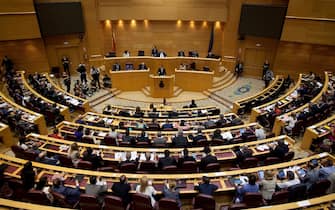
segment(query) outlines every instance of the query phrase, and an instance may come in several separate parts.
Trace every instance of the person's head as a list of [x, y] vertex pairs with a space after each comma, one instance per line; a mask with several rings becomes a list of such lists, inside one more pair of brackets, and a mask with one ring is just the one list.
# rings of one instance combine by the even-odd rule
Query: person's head
[[87, 128], [85, 130], [85, 135], [90, 135], [90, 130], [91, 129]]
[[285, 143], [284, 139], [280, 139], [277, 141], [279, 146], [281, 146], [285, 145]]
[[71, 151], [79, 150], [79, 148], [77, 143], [72, 143], [70, 146]]
[[111, 105], [107, 105], [106, 108], [108, 110], [112, 109], [111, 108]]
[[323, 163], [324, 166], [327, 167], [332, 167], [333, 165], [333, 161], [329, 159], [326, 159]]
[[183, 131], [184, 130], [180, 129], [179, 128], [177, 136], [178, 135], [179, 136], [183, 136]]
[[135, 110], [136, 112], [140, 112], [141, 110], [139, 106], [137, 106]]
[[61, 186], [61, 182], [62, 183], [60, 178], [57, 178], [53, 180], [53, 187], [55, 188], [59, 188]]
[[130, 152], [126, 152], [126, 160], [130, 160], [131, 158], [131, 153]]
[[202, 129], [200, 128], [198, 128], [197, 131], [198, 134], [201, 134], [202, 133]]
[[203, 183], [208, 184], [210, 183], [210, 178], [206, 176], [203, 176], [202, 181], [203, 179]]
[[54, 134], [58, 134], [59, 132], [59, 131], [56, 127], [53, 132]]
[[253, 174], [252, 173], [249, 177], [249, 179], [248, 183], [251, 185], [255, 185], [256, 181], [256, 176]]
[[187, 157], [189, 153], [188, 149], [186, 147], [185, 149], [184, 147], [183, 152], [184, 157]]
[[91, 184], [95, 185], [97, 182], [97, 177], [95, 176], [90, 176], [90, 180], [89, 178], [90, 182], [90, 184]]
[[295, 176], [294, 172], [289, 170], [289, 171], [286, 172], [287, 176], [287, 179], [290, 180], [294, 180]]
[[127, 136], [131, 135], [130, 134], [130, 130], [131, 129], [127, 128], [125, 134]]
[[164, 153], [165, 157], [169, 157], [170, 155], [170, 151], [169, 150], [165, 150]]
[[169, 186], [171, 190], [175, 190], [176, 186], [176, 181], [174, 180], [169, 180]]
[[216, 129], [214, 132], [214, 136], [221, 135], [221, 130], [220, 129]]
[[120, 178], [120, 183], [122, 184], [126, 183], [127, 179], [128, 178], [124, 175], [121, 175]]
[[274, 176], [273, 172], [270, 170], [266, 170], [264, 174], [265, 181], [266, 180], [272, 180]]
[[162, 134], [159, 130], [157, 134], [158, 137], [162, 137]]
[[180, 122], [180, 126], [185, 126], [185, 120], [181, 120]]
[[210, 154], [211, 151], [209, 146], [207, 145], [206, 145], [203, 150], [203, 151], [206, 155]]
[[195, 104], [195, 100], [193, 98], [191, 101], [191, 104]]
[[148, 152], [146, 152], [145, 155], [146, 161], [150, 161], [151, 157], [151, 154]]
[[84, 128], [83, 126], [79, 126], [77, 130], [79, 132], [83, 132]]
[[141, 137], [145, 137], [146, 135], [146, 133], [143, 129], [141, 132]]
[[147, 189], [148, 183], [148, 178], [145, 176], [143, 176], [140, 180], [140, 192], [145, 192], [146, 187]]
[[33, 170], [32, 163], [33, 162], [29, 161], [25, 163], [24, 166], [24, 170]]
[[94, 152], [93, 151], [92, 148], [88, 147], [86, 150], [87, 154], [90, 155]]
[[48, 179], [46, 176], [43, 176], [43, 178], [42, 176], [36, 186], [36, 190], [43, 190], [43, 188], [47, 185]]

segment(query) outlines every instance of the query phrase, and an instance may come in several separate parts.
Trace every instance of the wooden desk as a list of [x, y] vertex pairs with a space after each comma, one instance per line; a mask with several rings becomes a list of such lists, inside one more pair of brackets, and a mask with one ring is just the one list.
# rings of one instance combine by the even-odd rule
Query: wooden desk
[[[216, 184], [218, 187], [216, 194], [224, 192], [234, 192], [235, 188], [228, 180], [229, 177], [236, 177], [242, 174], [249, 175], [247, 174], [256, 173], [261, 170], [277, 170], [295, 166], [305, 167], [308, 162], [313, 159], [319, 159], [317, 160], [328, 159], [335, 161], [335, 158], [327, 153], [322, 153], [317, 155], [313, 155], [308, 157], [283, 163], [247, 169], [230, 171], [205, 173], [187, 174], [141, 174], [101, 172], [97, 171], [83, 170], [49, 165], [36, 162], [32, 162], [33, 167], [38, 169], [36, 176], [38, 181], [43, 176], [47, 176], [50, 182], [52, 176], [56, 173], [65, 173], [65, 186], [75, 186], [74, 179], [71, 179], [76, 175], [84, 175], [84, 177], [80, 184], [81, 189], [85, 189], [86, 184], [91, 176], [105, 177], [108, 187], [108, 191], [111, 191], [111, 187], [114, 182], [119, 182], [119, 177], [124, 174], [128, 177], [128, 182], [132, 185], [132, 193], [137, 183], [138, 183], [138, 179], [145, 175], [153, 182], [153, 185], [160, 194], [161, 192], [163, 180], [185, 180], [187, 184], [185, 188], [180, 189], [180, 194], [193, 194], [197, 193], [194, 189], [194, 185], [200, 182], [203, 176], [207, 176], [211, 178], [211, 183]], [[20, 173], [27, 160], [20, 159], [3, 154], [0, 154], [0, 164], [4, 163], [9, 166], [5, 169], [5, 175], [16, 178], [20, 178]], [[220, 194], [224, 196], [228, 195], [232, 196], [232, 194]], [[225, 197], [221, 197], [222, 200]]]
[[82, 107], [84, 112], [86, 112], [90, 111], [89, 101], [85, 99], [78, 97], [69, 93], [64, 90], [58, 85], [55, 83], [48, 73], [41, 74], [44, 75], [47, 80], [52, 86], [54, 88], [60, 92], [65, 96], [68, 98], [73, 99], [81, 103], [80, 107], [81, 106]]
[[12, 146], [15, 142], [13, 142], [13, 138], [11, 137], [13, 137], [10, 129], [9, 126], [0, 122], [0, 138], [3, 144], [7, 146], [8, 147]]
[[9, 199], [0, 198], [0, 205], [2, 210], [5, 209], [11, 210], [15, 208], [16, 209], [34, 210], [40, 209], [47, 210], [70, 210], [72, 209], [65, 208], [48, 206], [44, 205], [33, 204], [25, 202], [11, 200]]
[[[234, 102], [232, 111], [237, 114], [240, 108], [245, 108], [246, 105], [250, 106], [252, 104], [249, 104], [250, 102], [255, 101], [265, 101], [272, 96], [280, 91], [285, 80], [283, 75], [277, 75], [275, 79], [269, 86], [258, 93], [256, 93], [256, 94], [242, 99]], [[251, 106], [250, 109], [252, 108]]]
[[110, 69], [109, 73], [112, 81], [112, 87], [124, 91], [138, 91], [147, 86], [148, 86], [149, 82], [149, 77], [150, 69], [146, 70], [132, 70], [112, 71]]
[[[74, 132], [79, 128], [77, 127], [82, 126], [86, 129], [86, 128], [90, 129], [94, 136], [98, 140], [103, 140], [105, 136], [107, 136], [110, 131], [110, 128], [105, 128], [79, 124], [71, 122], [63, 121], [56, 126], [62, 135], [65, 136], [65, 133], [70, 139], [71, 135], [74, 139]], [[230, 132], [235, 137], [231, 140], [240, 141], [241, 133], [241, 128], [252, 132], [253, 133], [256, 128], [262, 128], [262, 126], [257, 123], [249, 123], [249, 124], [220, 128], [222, 133], [226, 132]], [[167, 139], [167, 143], [171, 143], [173, 138], [177, 133], [177, 131], [161, 131], [162, 136], [163, 136]], [[206, 136], [207, 140], [210, 141], [212, 140], [212, 136], [215, 129], [205, 129], [202, 131], [204, 136]], [[193, 142], [188, 137], [190, 135], [196, 135], [197, 130], [189, 130], [182, 133], [187, 137], [189, 143]], [[149, 139], [151, 140], [156, 137], [159, 131], [146, 131]], [[131, 130], [129, 135], [136, 137], [141, 134], [141, 130]], [[124, 129], [116, 129], [116, 132], [120, 134], [125, 134], [126, 130]]]
[[282, 104], [279, 106], [285, 106], [293, 101], [294, 99], [295, 98], [291, 97], [294, 93], [300, 86], [302, 82], [302, 78], [303, 74], [299, 74], [299, 78], [294, 87], [289, 90], [288, 92], [279, 98], [271, 101], [267, 103], [260, 106], [254, 107], [252, 110], [250, 118], [250, 122], [254, 122], [256, 121], [258, 116], [267, 114], [268, 112], [269, 114], [269, 108], [272, 108], [278, 103]]
[[174, 91], [175, 79], [175, 75], [163, 76], [156, 76], [152, 74], [150, 74], [149, 82], [150, 92], [152, 97], [157, 98], [168, 98], [173, 97]]
[[[280, 135], [281, 131], [285, 125], [285, 118], [293, 113], [297, 114], [298, 113], [302, 111], [308, 107], [308, 103], [306, 103], [306, 104], [283, 115], [276, 117], [273, 129], [273, 133], [275, 133], [275, 135]], [[325, 73], [325, 77], [323, 87], [321, 91], [319, 92], [317, 96], [313, 98], [310, 102], [315, 103], [320, 99], [321, 99], [322, 95], [328, 90], [328, 86], [333, 84], [329, 82], [329, 75], [326, 71]]]
[[204, 71], [184, 70], [175, 69], [175, 73], [174, 73], [176, 77], [175, 84], [179, 87], [186, 91], [204, 91], [209, 89], [212, 88], [214, 73], [213, 71], [208, 72]]
[[330, 125], [335, 123], [335, 114], [333, 114], [333, 115], [326, 119], [314, 125], [307, 128], [304, 134], [303, 139], [301, 143], [301, 148], [304, 149], [310, 149], [310, 147], [313, 141], [313, 139], [320, 138], [326, 136], [331, 133], [331, 129]]
[[208, 66], [211, 71], [213, 71], [215, 76], [220, 76], [224, 73], [219, 71], [219, 67], [221, 66], [221, 59], [208, 58], [192, 57], [165, 57], [165, 58], [146, 56], [133, 56], [129, 57], [125, 57], [95, 58], [89, 60], [90, 65], [98, 66], [105, 65], [107, 69], [112, 69], [113, 64], [118, 63], [121, 65], [121, 69], [125, 69], [125, 63], [132, 63], [135, 68], [139, 66], [140, 63], [144, 62], [150, 69], [150, 74], [156, 74], [158, 68], [163, 65], [166, 70], [168, 76], [174, 73], [174, 69], [179, 68], [181, 63], [185, 63], [189, 64], [193, 62], [196, 64], [196, 69], [202, 70], [204, 66]]
[[36, 124], [40, 133], [43, 134], [48, 134], [48, 132], [45, 119], [44, 116], [38, 113], [36, 113], [21, 106], [15, 103], [11, 100], [6, 97], [1, 91], [0, 93], [0, 103], [7, 103], [9, 107], [13, 108], [15, 110], [19, 110], [23, 113], [25, 117], [23, 119], [27, 122], [32, 124]]
[[44, 97], [35, 91], [28, 83], [25, 77], [25, 72], [23, 71], [17, 71], [17, 73], [23, 84], [25, 88], [26, 89], [30, 92], [37, 97], [41, 98], [44, 101], [50, 105], [50, 106], [56, 103], [57, 105], [60, 109], [61, 114], [64, 116], [65, 120], [69, 120], [71, 119], [70, 116], [69, 108], [66, 106], [59, 104]]

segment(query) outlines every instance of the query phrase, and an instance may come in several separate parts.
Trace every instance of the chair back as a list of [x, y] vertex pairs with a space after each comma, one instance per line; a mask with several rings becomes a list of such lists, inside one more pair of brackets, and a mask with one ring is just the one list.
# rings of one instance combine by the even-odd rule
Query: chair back
[[42, 192], [44, 191], [32, 189], [25, 194], [25, 198], [24, 200], [31, 203], [42, 205], [50, 205], [50, 201], [47, 197], [45, 193]]
[[38, 155], [38, 154], [32, 151], [24, 151], [23, 153], [24, 159], [32, 161], [35, 161]]
[[66, 200], [65, 196], [57, 192], [53, 191], [51, 191], [51, 193], [54, 199], [54, 201], [53, 205], [57, 206], [58, 207], [68, 208], [72, 208], [72, 204], [71, 206]]
[[264, 165], [271, 165], [276, 164], [281, 162], [281, 159], [277, 157], [267, 157], [264, 161]]
[[214, 140], [213, 138], [211, 142], [210, 142], [212, 146], [216, 146], [225, 145], [226, 143], [226, 141], [222, 139], [214, 138]]
[[331, 182], [327, 179], [323, 179], [316, 182], [309, 188], [307, 193], [309, 198], [319, 197], [325, 195], [327, 191], [331, 184]]
[[133, 206], [132, 204], [133, 210], [153, 210], [153, 206], [152, 208], [150, 197], [141, 193], [136, 193], [132, 195], [133, 201]]
[[178, 170], [177, 166], [173, 165], [169, 165], [171, 166], [166, 166], [162, 168], [163, 172], [166, 173], [176, 173]]
[[23, 157], [24, 151], [20, 146], [16, 145], [13, 145], [12, 144], [11, 149], [13, 152], [15, 156], [15, 157], [20, 158], [25, 158]]
[[59, 156], [60, 165], [64, 167], [71, 167], [69, 168], [73, 167], [73, 165], [72, 161], [69, 157], [62, 155]]
[[79, 202], [80, 208], [82, 210], [92, 210], [101, 209], [101, 207], [96, 196], [86, 194], [82, 194], [81, 193]]
[[125, 210], [125, 208], [124, 208], [122, 199], [120, 197], [108, 195], [104, 199], [104, 210]]
[[167, 198], [163, 198], [161, 199], [160, 199], [158, 203], [159, 209], [160, 210], [180, 210], [179, 206], [178, 208], [178, 204], [175, 200]]
[[289, 196], [289, 191], [285, 190], [281, 190], [283, 191], [274, 192], [272, 196], [272, 198], [270, 202], [271, 205], [286, 203], [288, 202]]
[[92, 144], [94, 144], [94, 141], [92, 137], [83, 137], [82, 140], [83, 143]]
[[216, 206], [216, 203], [214, 197], [209, 195], [202, 194], [198, 194], [193, 200], [193, 208], [196, 209], [211, 210], [215, 210]]
[[197, 163], [194, 161], [184, 161], [181, 166], [181, 170], [184, 172], [191, 173], [196, 173], [198, 170]]
[[208, 145], [208, 143], [207, 139], [201, 139], [199, 140], [198, 140], [196, 144], [197, 144], [197, 146], [203, 147]]
[[78, 163], [77, 168], [87, 170], [92, 170], [92, 163], [90, 161], [86, 161], [80, 160]]
[[106, 166], [108, 167], [103, 167], [97, 168], [97, 171], [110, 172], [114, 172], [115, 170], [115, 168], [110, 166]]
[[288, 187], [289, 195], [289, 202], [293, 202], [301, 200], [304, 200], [306, 198], [306, 194], [307, 186], [304, 184], [298, 184]]
[[247, 157], [249, 158], [245, 158], [243, 162], [240, 164], [240, 168], [244, 169], [249, 168], [257, 167], [258, 165], [258, 159], [255, 157]]
[[117, 146], [116, 139], [109, 136], [105, 136], [103, 142], [105, 145], [112, 146]]
[[295, 154], [294, 151], [290, 151], [286, 153], [284, 157], [283, 162], [287, 162], [291, 161], [294, 157]]
[[136, 147], [148, 147], [149, 145], [149, 143], [148, 142], [140, 141], [142, 142], [137, 142], [136, 145]]
[[143, 171], [152, 171], [156, 170], [156, 163], [152, 161], [144, 161], [140, 163], [140, 169], [138, 170]]
[[219, 172], [220, 170], [220, 164], [218, 163], [210, 163], [206, 165], [206, 167], [202, 170], [205, 172]]
[[23, 184], [21, 180], [14, 178], [12, 178], [8, 180], [8, 184], [11, 189], [13, 189], [13, 199], [17, 200], [21, 200], [22, 198], [26, 193], [26, 191], [24, 189]]
[[137, 165], [134, 163], [122, 163], [120, 167], [121, 172], [135, 172], [137, 169]]
[[245, 192], [244, 198], [244, 202], [247, 206], [249, 208], [253, 208], [258, 207], [264, 205], [264, 201], [261, 193], [257, 192], [247, 192], [246, 194]]

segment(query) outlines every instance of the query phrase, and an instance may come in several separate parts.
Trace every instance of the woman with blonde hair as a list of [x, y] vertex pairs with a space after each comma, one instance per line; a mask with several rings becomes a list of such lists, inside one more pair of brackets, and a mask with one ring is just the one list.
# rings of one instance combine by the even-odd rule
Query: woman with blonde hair
[[151, 183], [146, 176], [143, 176], [140, 180], [140, 185], [139, 185], [136, 187], [136, 191], [137, 193], [141, 193], [149, 196], [151, 200], [151, 204], [154, 208], [156, 202], [153, 196], [154, 195], [156, 194], [156, 190], [154, 188]]
[[274, 173], [270, 170], [266, 170], [264, 174], [264, 178], [260, 183], [261, 190], [260, 190], [262, 194], [263, 198], [263, 199], [267, 200], [271, 200], [272, 198], [273, 193], [275, 192], [276, 184], [276, 179], [274, 177]]
[[71, 159], [74, 166], [77, 167], [78, 163], [79, 163], [80, 159], [79, 147], [77, 143], [74, 143], [70, 145], [70, 149], [68, 151], [68, 157]]

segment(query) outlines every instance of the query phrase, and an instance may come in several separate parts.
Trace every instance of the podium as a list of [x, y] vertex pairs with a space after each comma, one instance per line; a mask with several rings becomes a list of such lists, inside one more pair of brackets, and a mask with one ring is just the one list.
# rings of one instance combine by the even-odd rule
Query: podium
[[151, 95], [151, 97], [158, 98], [166, 98], [173, 97], [174, 91], [175, 75], [165, 76], [156, 76], [151, 74], [149, 79], [149, 83]]

